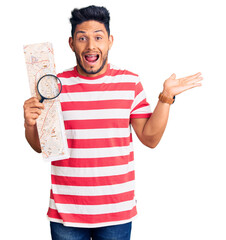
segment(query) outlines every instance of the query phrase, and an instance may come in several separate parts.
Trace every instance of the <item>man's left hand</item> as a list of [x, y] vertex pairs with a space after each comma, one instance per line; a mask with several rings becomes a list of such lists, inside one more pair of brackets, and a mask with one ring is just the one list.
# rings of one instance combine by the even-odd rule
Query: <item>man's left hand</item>
[[174, 74], [171, 75], [164, 83], [164, 87], [163, 92], [167, 97], [172, 98], [177, 95], [183, 92], [192, 88], [201, 86], [200, 80], [201, 81], [204, 79], [201, 77], [201, 73], [200, 72], [193, 75], [182, 78], [176, 79], [176, 75]]

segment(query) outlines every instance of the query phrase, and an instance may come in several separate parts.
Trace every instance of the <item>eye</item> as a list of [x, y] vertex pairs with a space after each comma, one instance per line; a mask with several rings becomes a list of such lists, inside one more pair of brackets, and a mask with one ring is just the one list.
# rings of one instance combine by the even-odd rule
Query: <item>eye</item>
[[96, 39], [97, 41], [102, 40], [102, 37], [101, 36], [97, 36]]
[[82, 36], [84, 37], [79, 37], [79, 41], [84, 42], [82, 41], [86, 41], [86, 37]]

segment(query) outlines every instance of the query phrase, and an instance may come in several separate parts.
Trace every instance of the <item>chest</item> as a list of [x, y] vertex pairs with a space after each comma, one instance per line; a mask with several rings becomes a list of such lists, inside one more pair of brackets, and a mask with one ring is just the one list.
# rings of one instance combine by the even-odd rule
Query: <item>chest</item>
[[131, 86], [127, 86], [120, 84], [101, 84], [97, 86], [92, 85], [88, 84], [77, 84], [69, 88], [65, 88], [64, 92], [61, 96], [61, 105], [63, 113], [63, 117], [65, 124], [66, 129], [88, 129], [127, 128], [129, 127], [131, 106], [133, 102], [134, 96], [134, 92]]

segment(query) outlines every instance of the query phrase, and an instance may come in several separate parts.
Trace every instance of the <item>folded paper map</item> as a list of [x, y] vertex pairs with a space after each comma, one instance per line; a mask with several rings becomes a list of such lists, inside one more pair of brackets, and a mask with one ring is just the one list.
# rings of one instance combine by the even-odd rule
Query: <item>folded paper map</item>
[[[53, 161], [58, 160], [65, 159], [69, 157], [67, 141], [63, 120], [60, 102], [59, 97], [52, 100], [44, 100], [43, 104], [46, 106], [37, 120], [37, 127], [43, 156], [44, 160]], [[53, 49], [52, 44], [47, 42], [48, 43], [33, 44], [24, 46], [24, 51], [29, 81], [30, 89], [32, 97], [36, 97], [40, 99], [37, 89], [37, 83], [40, 78], [46, 74], [51, 74], [56, 75], [54, 57]]]

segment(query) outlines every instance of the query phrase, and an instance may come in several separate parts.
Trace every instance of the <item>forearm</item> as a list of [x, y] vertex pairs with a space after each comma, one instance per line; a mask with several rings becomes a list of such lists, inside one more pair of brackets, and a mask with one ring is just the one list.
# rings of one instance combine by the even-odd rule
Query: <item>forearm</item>
[[184, 78], [176, 79], [176, 75], [174, 74], [164, 82], [164, 86], [163, 91], [159, 96], [159, 101], [152, 115], [148, 120], [143, 118], [137, 118], [131, 119], [131, 123], [138, 137], [143, 144], [151, 148], [156, 147], [161, 139], [166, 127], [168, 121], [170, 106], [174, 101], [174, 97], [179, 94], [189, 89], [196, 87], [201, 86], [200, 82], [203, 78], [201, 77], [201, 73], [197, 73], [197, 74], [189, 76]]
[[170, 106], [170, 104], [164, 103], [163, 103], [160, 101], [159, 100], [154, 111], [151, 116], [148, 120], [144, 126], [143, 131], [143, 133], [142, 133], [145, 140], [145, 145], [146, 145], [153, 148], [157, 146], [162, 137], [166, 127], [168, 121]]
[[30, 126], [25, 123], [25, 136], [27, 140], [30, 145], [36, 152], [41, 153], [41, 149], [38, 133], [36, 125]]

